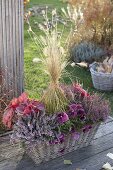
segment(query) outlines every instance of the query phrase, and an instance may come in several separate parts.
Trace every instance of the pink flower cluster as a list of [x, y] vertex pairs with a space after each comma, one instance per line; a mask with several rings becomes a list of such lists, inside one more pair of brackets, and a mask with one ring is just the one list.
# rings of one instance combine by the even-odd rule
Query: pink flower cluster
[[74, 83], [73, 86], [73, 92], [75, 93], [79, 93], [80, 94], [80, 98], [81, 96], [82, 98], [90, 96], [90, 94], [82, 88], [80, 84]]

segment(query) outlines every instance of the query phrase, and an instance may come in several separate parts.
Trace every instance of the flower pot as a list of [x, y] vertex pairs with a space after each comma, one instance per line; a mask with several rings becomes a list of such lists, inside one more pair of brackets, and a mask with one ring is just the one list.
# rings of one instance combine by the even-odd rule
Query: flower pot
[[100, 124], [101, 123], [97, 123], [99, 124], [93, 125], [92, 129], [91, 129], [87, 132], [83, 132], [80, 134], [79, 139], [75, 140], [70, 134], [66, 136], [66, 138], [64, 142], [63, 143], [55, 144], [48, 144], [50, 143], [39, 141], [41, 142], [35, 143], [33, 144], [31, 148], [31, 144], [28, 144], [24, 143], [24, 148], [27, 154], [36, 164], [40, 164], [40, 163], [48, 161], [52, 159], [54, 159], [61, 156], [61, 155], [65, 155], [65, 154], [76, 150], [80, 148], [88, 146], [91, 142], [94, 136], [97, 131]]
[[96, 71], [96, 67], [97, 63], [93, 63], [90, 67], [90, 70], [93, 83], [94, 87], [95, 88], [99, 90], [106, 91], [112, 91], [113, 89], [113, 74], [111, 73], [106, 73], [98, 72]]

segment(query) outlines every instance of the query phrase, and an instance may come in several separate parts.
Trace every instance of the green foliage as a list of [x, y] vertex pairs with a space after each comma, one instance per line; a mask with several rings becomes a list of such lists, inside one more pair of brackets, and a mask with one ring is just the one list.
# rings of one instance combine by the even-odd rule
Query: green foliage
[[98, 46], [93, 43], [85, 41], [83, 42], [82, 42], [77, 45], [73, 46], [71, 50], [70, 49], [71, 58], [77, 63], [85, 61], [89, 63], [94, 62], [92, 61], [96, 61], [102, 59], [103, 56], [105, 56], [105, 50]]

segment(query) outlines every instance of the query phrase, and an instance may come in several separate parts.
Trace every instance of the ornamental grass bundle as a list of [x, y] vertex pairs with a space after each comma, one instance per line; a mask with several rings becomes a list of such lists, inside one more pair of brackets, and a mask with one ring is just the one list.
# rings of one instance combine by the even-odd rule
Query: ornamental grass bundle
[[[32, 30], [30, 26], [29, 28], [29, 32], [31, 36], [39, 48], [39, 45], [42, 52], [41, 54], [43, 67], [49, 78], [49, 83], [48, 87], [45, 91], [43, 95], [41, 100], [45, 105], [47, 113], [53, 113], [61, 111], [65, 111], [66, 106], [68, 102], [65, 95], [63, 90], [60, 86], [60, 80], [65, 71], [65, 67], [67, 66], [68, 62], [66, 57], [67, 51], [67, 49], [64, 50], [64, 48], [61, 44], [62, 38], [62, 30], [61, 33], [59, 28], [58, 30], [57, 23], [57, 15], [56, 10], [53, 10], [52, 13], [52, 20], [48, 19], [47, 12], [48, 11], [43, 11], [44, 23], [45, 24], [39, 24], [39, 27], [43, 33], [42, 35], [38, 37]], [[65, 46], [66, 48], [66, 43]]]
[[54, 31], [50, 32], [48, 36], [46, 38], [46, 46], [43, 51], [45, 56], [46, 56], [43, 61], [44, 63], [44, 67], [46, 72], [49, 76], [50, 80], [50, 84], [48, 88], [45, 92], [42, 98], [42, 101], [45, 103], [47, 111], [50, 113], [52, 113], [60, 111], [64, 111], [66, 106], [67, 100], [63, 91], [59, 84], [59, 81], [62, 76], [62, 75], [67, 64], [63, 47], [62, 48], [60, 42], [59, 38], [58, 33], [55, 29]]

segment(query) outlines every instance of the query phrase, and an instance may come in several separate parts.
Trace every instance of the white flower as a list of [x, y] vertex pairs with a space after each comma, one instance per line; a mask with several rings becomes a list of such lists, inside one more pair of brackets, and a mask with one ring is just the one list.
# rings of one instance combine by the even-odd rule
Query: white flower
[[34, 58], [33, 61], [33, 63], [38, 63], [42, 60], [39, 58]]
[[106, 170], [113, 170], [113, 166], [112, 168], [111, 165], [107, 162], [108, 163], [104, 164], [102, 168], [104, 168]]
[[72, 64], [71, 62], [71, 66], [74, 67], [75, 65], [74, 61]]

